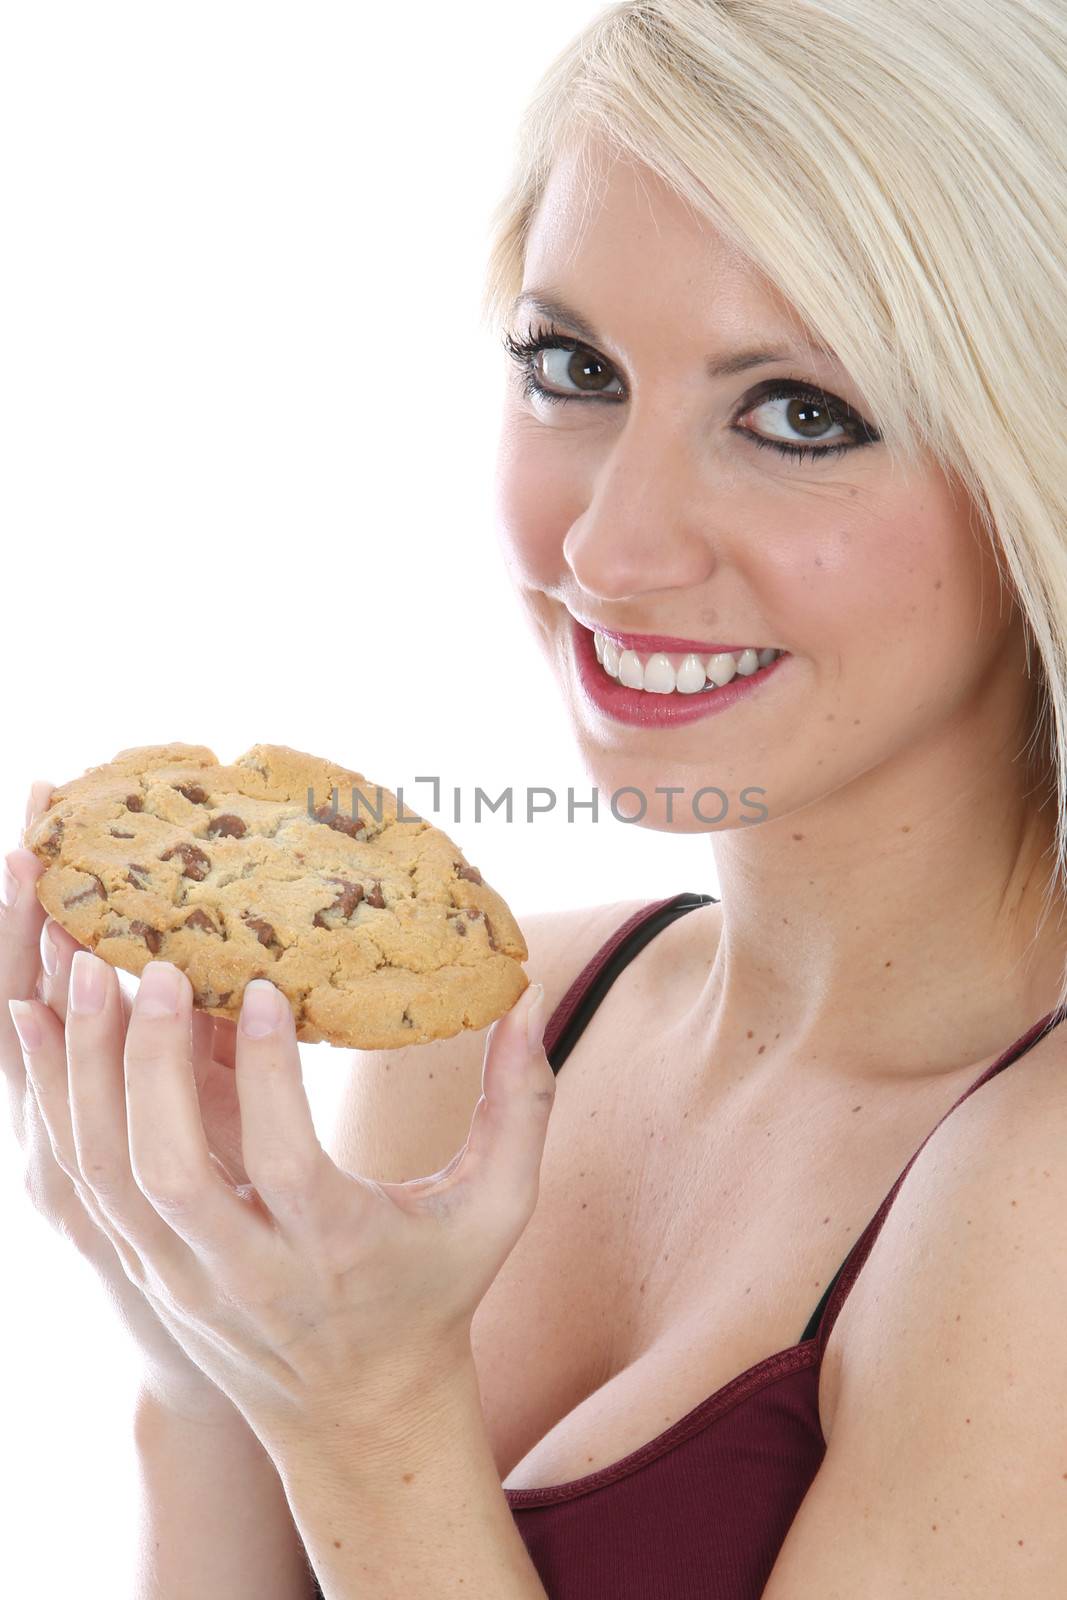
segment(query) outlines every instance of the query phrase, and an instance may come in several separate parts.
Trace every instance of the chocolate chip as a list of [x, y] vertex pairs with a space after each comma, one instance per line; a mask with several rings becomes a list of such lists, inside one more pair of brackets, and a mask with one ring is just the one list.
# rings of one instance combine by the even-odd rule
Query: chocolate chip
[[459, 935], [466, 937], [466, 929], [465, 925], [461, 919], [457, 917], [449, 920]]
[[204, 804], [207, 800], [207, 795], [203, 788], [195, 784], [184, 785], [180, 784], [173, 787], [193, 804]]
[[266, 947], [278, 942], [273, 926], [264, 920], [255, 918], [243, 913], [243, 919], [252, 931], [255, 932], [260, 943]]
[[238, 816], [231, 814], [220, 814], [209, 821], [207, 832], [209, 837], [224, 836], [238, 838], [243, 837], [247, 830], [245, 822]]
[[158, 953], [162, 944], [162, 934], [154, 928], [139, 920], [130, 921], [129, 928], [130, 932], [142, 936], [150, 953], [154, 955]]
[[386, 908], [386, 903], [382, 893], [382, 886], [380, 881], [375, 880], [373, 890], [366, 895], [366, 903], [377, 908]]
[[465, 865], [461, 865], [454, 863], [458, 868], [456, 877], [473, 882], [477, 884], [482, 884], [483, 880], [478, 869], [472, 866]]
[[183, 926], [202, 930], [210, 933], [217, 934], [218, 930], [212, 920], [202, 908], [196, 908], [185, 920]]
[[39, 848], [54, 859], [60, 851], [64, 825], [62, 819], [59, 819], [52, 831], [46, 839], [42, 841]]
[[339, 908], [343, 917], [348, 920], [355, 908], [364, 897], [365, 892], [364, 887], [361, 883], [351, 882], [342, 877], [331, 876], [327, 880], [341, 884], [341, 890], [329, 909]]
[[328, 875], [328, 881], [340, 884], [342, 889], [331, 904], [322, 911], [316, 912], [312, 925], [328, 929], [336, 924], [325, 921], [325, 913], [338, 910], [344, 920], [349, 919], [358, 904], [363, 900], [365, 893], [363, 885], [338, 876]]
[[129, 833], [115, 829], [110, 829], [109, 831], [112, 837], [128, 839], [136, 837], [133, 833]]
[[227, 991], [219, 994], [212, 988], [208, 987], [202, 990], [194, 990], [193, 999], [194, 1005], [201, 1007], [222, 1007], [229, 1003], [233, 991]]
[[484, 915], [484, 920], [490, 948], [495, 951], [499, 948], [496, 944], [494, 938], [492, 925], [488, 915]]
[[90, 874], [93, 879], [93, 887], [87, 888], [68, 898], [63, 901], [64, 907], [69, 907], [91, 899], [95, 896], [106, 900], [107, 894], [103, 884], [96, 875]]
[[365, 829], [365, 820], [361, 818], [354, 819], [343, 815], [340, 811], [332, 815], [333, 808], [329, 802], [325, 802], [314, 811], [314, 817], [318, 820], [324, 822], [333, 829], [344, 833], [351, 837], [356, 837], [360, 831]]
[[124, 801], [127, 809], [134, 812], [143, 812], [143, 800], [141, 796], [137, 794], [129, 794]]
[[130, 870], [126, 875], [126, 881], [139, 890], [146, 889], [146, 882], [139, 880], [150, 878], [150, 869], [135, 863], [129, 863]]
[[183, 861], [183, 875], [195, 881], [203, 881], [212, 868], [210, 858], [197, 846], [187, 843], [181, 843], [172, 847], [162, 854], [160, 860], [167, 861], [177, 854]]

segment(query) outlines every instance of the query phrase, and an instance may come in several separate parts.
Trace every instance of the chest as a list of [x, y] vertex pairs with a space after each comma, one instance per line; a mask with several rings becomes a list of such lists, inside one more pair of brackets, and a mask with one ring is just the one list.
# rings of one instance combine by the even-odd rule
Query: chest
[[[952, 1097], [950, 1085], [900, 1101], [804, 1081], [800, 1063], [786, 1090], [782, 1076], [724, 1072], [685, 1058], [682, 1038], [653, 1052], [626, 1048], [627, 1029], [597, 1013], [560, 1073], [544, 1157], [537, 1211], [476, 1314], [471, 1334], [486, 1420], [503, 1487], [519, 1489], [560, 1484], [610, 1466], [652, 1440], [726, 1384], [767, 1357], [797, 1344], [827, 1285], [908, 1159]], [[819, 1404], [824, 1436], [830, 1436], [837, 1373], [849, 1328], [847, 1303], [831, 1337], [820, 1379]]]

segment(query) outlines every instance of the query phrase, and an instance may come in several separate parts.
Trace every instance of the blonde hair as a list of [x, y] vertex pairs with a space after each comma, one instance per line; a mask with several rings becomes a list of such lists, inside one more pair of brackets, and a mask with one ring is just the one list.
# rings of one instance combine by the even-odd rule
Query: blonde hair
[[1067, 14], [1060, 0], [623, 0], [602, 9], [549, 66], [519, 124], [514, 172], [493, 213], [482, 311], [487, 325], [503, 331], [522, 283], [527, 235], [551, 168], [562, 150], [580, 154], [585, 133], [642, 162], [727, 236], [779, 290], [858, 382], [893, 461], [908, 468], [928, 453], [969, 495], [1025, 622], [1027, 675], [1035, 646], [1038, 662], [1024, 772], [1042, 806], [1054, 796], [1058, 818], [1044, 914], [1067, 877], [1067, 418], [1063, 386], [1067, 372]]

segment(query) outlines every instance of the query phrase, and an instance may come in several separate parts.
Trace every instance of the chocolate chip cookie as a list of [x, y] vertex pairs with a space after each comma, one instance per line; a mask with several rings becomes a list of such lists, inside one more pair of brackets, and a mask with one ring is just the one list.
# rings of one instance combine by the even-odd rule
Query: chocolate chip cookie
[[47, 864], [36, 883], [40, 903], [74, 938], [114, 966], [138, 975], [153, 957], [171, 961], [189, 977], [198, 1009], [237, 1019], [245, 984], [267, 976], [292, 1003], [299, 1040], [366, 1049], [393, 1048], [484, 1028], [510, 1008], [526, 986], [527, 944], [507, 905], [444, 833], [361, 774], [283, 746], [257, 744], [231, 765], [222, 765], [207, 747], [176, 743], [129, 749], [53, 791], [47, 811], [26, 830], [22, 842]]

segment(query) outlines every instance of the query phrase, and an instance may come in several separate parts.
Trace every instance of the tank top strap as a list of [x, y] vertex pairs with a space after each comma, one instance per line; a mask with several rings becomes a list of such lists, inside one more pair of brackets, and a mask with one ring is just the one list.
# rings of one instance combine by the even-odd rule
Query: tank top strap
[[678, 917], [703, 905], [718, 902], [710, 895], [686, 891], [679, 894], [654, 901], [631, 914], [603, 943], [581, 970], [556, 1006], [544, 1029], [544, 1049], [554, 1073], [558, 1073], [609, 988], [625, 967], [656, 934]]
[[1012, 1044], [964, 1091], [935, 1124], [910, 1159], [831, 1281], [804, 1334], [804, 1339], [817, 1334], [820, 1360], [836, 1319], [872, 1248], [901, 1187], [911, 1168], [933, 1135], [954, 1111], [976, 1091], [1027, 1052], [1067, 1016], [1067, 1004], [1046, 1014]]

